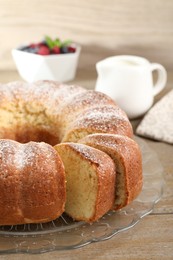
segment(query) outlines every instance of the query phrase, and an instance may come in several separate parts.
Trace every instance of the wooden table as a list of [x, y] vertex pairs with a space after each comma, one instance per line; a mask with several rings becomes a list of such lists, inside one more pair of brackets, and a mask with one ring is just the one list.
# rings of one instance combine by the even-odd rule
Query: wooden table
[[[87, 260], [107, 260], [120, 259], [124, 260], [129, 259], [145, 259], [162, 259], [169, 260], [173, 259], [173, 155], [173, 146], [165, 143], [152, 141], [145, 139], [146, 143], [157, 153], [159, 159], [162, 164], [164, 169], [165, 187], [163, 197], [156, 205], [152, 213], [145, 217], [134, 227], [115, 236], [109, 240], [97, 243], [93, 243], [87, 246], [78, 249], [66, 251], [55, 251], [39, 255], [25, 255], [21, 254], [17, 255], [4, 255], [0, 256], [0, 259], [38, 259], [42, 260], [47, 259], [61, 259], [65, 260], [68, 259], [72, 260], [76, 259]], [[94, 88], [96, 76], [95, 72], [83, 71], [79, 71], [77, 76], [74, 82], [90, 89]], [[0, 71], [0, 82], [6, 82], [21, 79], [15, 71]], [[166, 89], [156, 98], [156, 100], [160, 99], [163, 95], [171, 89], [173, 85], [173, 74], [169, 73], [168, 76], [168, 81]], [[132, 121], [134, 131], [141, 119]]]

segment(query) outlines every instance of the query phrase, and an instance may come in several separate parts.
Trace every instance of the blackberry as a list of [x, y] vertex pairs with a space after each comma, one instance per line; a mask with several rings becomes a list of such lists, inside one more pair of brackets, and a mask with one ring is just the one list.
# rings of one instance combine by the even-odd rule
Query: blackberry
[[64, 46], [60, 48], [61, 52], [61, 53], [65, 54], [69, 52], [68, 47], [66, 46]]

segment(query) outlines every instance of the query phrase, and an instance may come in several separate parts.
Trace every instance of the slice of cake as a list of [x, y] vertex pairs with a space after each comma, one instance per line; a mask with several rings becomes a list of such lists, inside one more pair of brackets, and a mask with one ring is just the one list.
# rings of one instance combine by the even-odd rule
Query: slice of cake
[[98, 150], [83, 144], [73, 143], [62, 143], [55, 146], [55, 148], [59, 154], [62, 160], [65, 167], [65, 171], [67, 184], [67, 197], [65, 209], [65, 212], [74, 219], [89, 222], [95, 221], [101, 217], [106, 213], [112, 208], [114, 202], [115, 190], [115, 178], [116, 174], [115, 170], [115, 166], [111, 158], [106, 154]]
[[90, 146], [100, 150], [108, 154], [113, 160], [116, 166], [116, 180], [115, 197], [115, 201], [113, 209], [119, 209], [125, 206], [135, 199], [140, 192], [142, 188], [142, 159], [140, 149], [137, 143], [132, 139], [126, 136], [109, 134], [93, 134], [87, 136], [81, 140], [79, 142]]

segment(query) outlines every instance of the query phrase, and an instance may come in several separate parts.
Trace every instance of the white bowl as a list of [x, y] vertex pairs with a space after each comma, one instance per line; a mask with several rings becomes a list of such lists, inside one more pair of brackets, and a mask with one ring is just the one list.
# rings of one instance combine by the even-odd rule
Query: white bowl
[[29, 82], [33, 82], [39, 80], [55, 80], [60, 82], [64, 82], [69, 81], [75, 78], [78, 63], [78, 59], [80, 54], [81, 48], [79, 45], [75, 45], [76, 50], [74, 53], [58, 54], [48, 55], [44, 56], [27, 52], [17, 49], [13, 49], [12, 51], [12, 55], [19, 73], [22, 78], [26, 81]]

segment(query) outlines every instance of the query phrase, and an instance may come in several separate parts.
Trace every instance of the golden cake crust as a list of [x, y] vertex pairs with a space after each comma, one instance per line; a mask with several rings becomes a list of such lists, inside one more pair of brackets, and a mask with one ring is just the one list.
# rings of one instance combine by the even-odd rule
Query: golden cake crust
[[66, 193], [65, 182], [65, 174], [63, 165], [61, 159], [52, 146], [45, 143], [40, 143], [30, 142], [26, 144], [21, 144], [15, 141], [9, 140], [0, 140], [0, 225], [12, 225], [19, 224], [48, 222], [60, 216], [64, 210]]
[[99, 106], [88, 108], [90, 109], [85, 110], [77, 117], [75, 121], [72, 122], [64, 136], [62, 142], [68, 142], [66, 141], [76, 142], [83, 137], [93, 133], [101, 133], [118, 134], [125, 135], [129, 137], [133, 137], [133, 130], [131, 125], [126, 115], [118, 106], [114, 105], [115, 106], [109, 105], [99, 105]]

